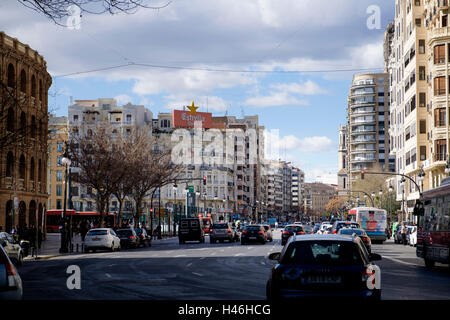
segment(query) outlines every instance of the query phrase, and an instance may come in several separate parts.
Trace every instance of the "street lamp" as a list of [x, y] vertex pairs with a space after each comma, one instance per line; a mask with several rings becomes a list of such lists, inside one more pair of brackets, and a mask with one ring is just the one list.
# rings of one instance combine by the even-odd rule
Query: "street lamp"
[[[66, 253], [70, 250], [68, 250], [67, 224], [67, 220], [66, 216], [67, 212], [67, 198], [68, 180], [69, 176], [68, 172], [71, 161], [67, 156], [67, 146], [65, 151], [64, 156], [61, 160], [62, 164], [65, 165], [65, 174], [64, 203], [64, 207], [62, 223], [61, 236], [61, 243], [60, 252], [62, 253]], [[71, 222], [70, 220], [69, 232], [70, 238], [70, 243], [71, 241], [72, 221]], [[71, 216], [71, 220], [72, 220], [72, 215]], [[69, 192], [70, 194], [70, 190], [69, 188]]]
[[404, 200], [405, 196], [405, 184], [406, 180], [403, 176], [400, 181], [402, 188], [402, 219], [404, 223], [406, 216]]
[[[178, 207], [176, 197], [177, 199], [177, 185], [175, 182], [173, 186], [174, 196], [174, 208], [173, 212], [174, 216], [173, 215], [174, 221], [177, 215], [178, 211]], [[180, 223], [181, 216], [178, 216], [178, 223]], [[174, 232], [176, 236], [175, 224], [174, 225]]]

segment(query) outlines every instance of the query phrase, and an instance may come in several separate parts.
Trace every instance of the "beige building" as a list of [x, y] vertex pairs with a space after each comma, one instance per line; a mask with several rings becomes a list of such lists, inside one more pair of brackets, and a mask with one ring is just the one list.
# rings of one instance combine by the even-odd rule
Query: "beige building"
[[[2, 110], [0, 130], [0, 226], [3, 231], [10, 232], [14, 225], [22, 227], [26, 224], [42, 224], [42, 216], [48, 197], [46, 187], [48, 102], [47, 93], [52, 82], [51, 77], [47, 71], [46, 62], [42, 56], [25, 44], [24, 44], [0, 31], [0, 99], [2, 103]], [[38, 213], [38, 221], [36, 221], [36, 213]]]
[[62, 162], [61, 163], [65, 149], [65, 145], [68, 139], [67, 126], [67, 117], [58, 117], [51, 115], [49, 119], [48, 128], [49, 133], [48, 146], [47, 184], [48, 193], [49, 195], [47, 207], [49, 209], [63, 209], [65, 180], [65, 167]]
[[[418, 175], [422, 166], [428, 165], [433, 156], [429, 145], [430, 135], [430, 126], [427, 122], [429, 109], [435, 107], [430, 104], [429, 86], [433, 85], [439, 93], [445, 92], [445, 77], [441, 79], [436, 77], [436, 73], [429, 66], [430, 49], [428, 44], [424, 7], [424, 0], [417, 1], [405, 0], [395, 0], [395, 21], [387, 28], [392, 32], [393, 27], [393, 36], [384, 38], [391, 43], [389, 47], [387, 66], [390, 80], [390, 154], [396, 157], [395, 169], [397, 173], [405, 174], [419, 183]], [[405, 214], [404, 219], [411, 219], [411, 214], [415, 201], [419, 196], [419, 191], [413, 183], [407, 179], [403, 183], [400, 176], [396, 176], [396, 186], [397, 200], [406, 205], [403, 209]], [[429, 173], [423, 182], [424, 191], [429, 188]], [[385, 48], [389, 46], [385, 42]]]
[[445, 171], [446, 166], [450, 168], [448, 147], [449, 139], [449, 106], [450, 92], [449, 83], [450, 57], [450, 28], [448, 19], [449, 7], [449, 2], [445, 1], [425, 0], [422, 18], [423, 23], [426, 28], [426, 62], [428, 82], [428, 88], [427, 92], [428, 98], [426, 104], [423, 108], [423, 120], [426, 133], [424, 143], [419, 147], [423, 149], [421, 156], [422, 164], [426, 174], [424, 185], [425, 188], [434, 188], [440, 185], [442, 179], [449, 175]]
[[336, 186], [320, 183], [304, 183], [305, 195], [304, 202], [305, 208], [305, 212], [307, 216], [319, 216], [326, 211], [325, 208], [329, 201], [336, 196], [337, 190]]

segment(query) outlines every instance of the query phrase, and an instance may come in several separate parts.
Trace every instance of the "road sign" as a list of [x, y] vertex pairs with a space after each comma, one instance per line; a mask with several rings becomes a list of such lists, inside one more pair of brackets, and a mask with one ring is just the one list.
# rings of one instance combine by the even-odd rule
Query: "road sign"
[[194, 186], [188, 186], [189, 190], [190, 193], [194, 193]]

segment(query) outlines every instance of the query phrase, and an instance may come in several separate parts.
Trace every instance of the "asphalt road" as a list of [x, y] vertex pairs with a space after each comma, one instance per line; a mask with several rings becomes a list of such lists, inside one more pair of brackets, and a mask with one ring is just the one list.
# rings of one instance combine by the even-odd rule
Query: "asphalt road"
[[[280, 230], [274, 232], [275, 240], [264, 245], [259, 244], [245, 245], [238, 243], [224, 243], [210, 244], [208, 238], [205, 244], [193, 243], [179, 245], [177, 239], [168, 239], [155, 244], [149, 248], [131, 249], [118, 252], [101, 252], [60, 257], [47, 260], [26, 261], [19, 271], [24, 285], [24, 299], [123, 299], [128, 300], [151, 299], [205, 300], [216, 299], [224, 300], [237, 299], [265, 299], [265, 287], [271, 268], [276, 263], [267, 259], [268, 253], [281, 251]], [[415, 257], [415, 248], [396, 244], [392, 240], [383, 244], [374, 244], [372, 251], [383, 255], [383, 260], [377, 262], [381, 269], [382, 299], [450, 299], [450, 268], [440, 264], [433, 270], [425, 269], [423, 261]], [[66, 283], [69, 276], [66, 271], [70, 265], [78, 265], [81, 271], [81, 289], [68, 290]]]

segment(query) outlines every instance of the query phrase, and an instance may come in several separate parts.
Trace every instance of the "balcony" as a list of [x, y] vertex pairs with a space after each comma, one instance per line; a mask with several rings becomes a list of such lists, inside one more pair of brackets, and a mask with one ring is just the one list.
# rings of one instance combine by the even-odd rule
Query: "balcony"
[[433, 157], [433, 159], [435, 162], [440, 161], [446, 161], [447, 159], [447, 155], [444, 153], [435, 153]]
[[450, 27], [445, 27], [437, 28], [435, 27], [427, 32], [428, 40], [428, 44], [430, 45], [434, 39], [435, 40], [445, 37], [450, 37]]

